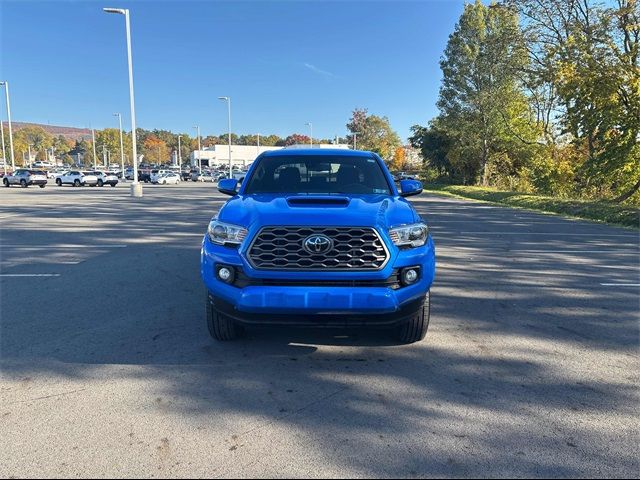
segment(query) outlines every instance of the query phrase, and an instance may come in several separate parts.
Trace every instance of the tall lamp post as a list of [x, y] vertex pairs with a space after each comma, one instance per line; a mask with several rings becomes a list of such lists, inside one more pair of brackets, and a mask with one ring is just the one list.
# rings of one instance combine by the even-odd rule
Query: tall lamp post
[[228, 137], [229, 159], [229, 178], [233, 178], [232, 171], [232, 155], [231, 150], [232, 152], [231, 141], [231, 101], [230, 97], [225, 96], [221, 97], [218, 97], [219, 100], [227, 102], [228, 110]]
[[181, 177], [182, 169], [181, 150], [181, 135], [178, 135], [177, 140], [178, 138], [178, 146], [177, 165], [179, 170], [178, 173]]
[[1, 81], [0, 86], [5, 86], [6, 103], [8, 122], [9, 140], [10, 148], [10, 152], [12, 167], [12, 172], [16, 171], [15, 170], [15, 166], [14, 151], [12, 133], [11, 113], [10, 106], [9, 85], [8, 81]]
[[134, 172], [133, 173], [133, 182], [131, 186], [131, 196], [136, 197], [143, 197], [142, 185], [138, 181], [137, 147], [136, 138], [136, 128], [135, 109], [134, 92], [133, 75], [132, 60], [131, 41], [129, 9], [107, 8], [102, 9], [107, 13], [111, 13], [120, 14], [125, 16], [127, 45], [128, 63], [130, 98], [131, 121], [132, 143], [132, 156]]
[[0, 116], [0, 134], [2, 149], [3, 169], [3, 173], [6, 174], [7, 172], [7, 162], [5, 145], [4, 138], [4, 131], [2, 118]]
[[124, 157], [123, 138], [122, 125], [121, 114], [119, 113], [114, 113], [113, 116], [117, 116], [119, 121], [119, 128], [120, 142], [121, 164], [121, 178], [124, 183], [125, 179]]
[[201, 143], [200, 128], [199, 126], [195, 126], [192, 128], [196, 129], [198, 142], [198, 169], [201, 174]]
[[310, 122], [308, 122], [304, 124], [310, 127], [310, 146], [313, 147], [313, 124]]
[[353, 149], [356, 150], [357, 148], [357, 135], [361, 133], [362, 132], [353, 132]]

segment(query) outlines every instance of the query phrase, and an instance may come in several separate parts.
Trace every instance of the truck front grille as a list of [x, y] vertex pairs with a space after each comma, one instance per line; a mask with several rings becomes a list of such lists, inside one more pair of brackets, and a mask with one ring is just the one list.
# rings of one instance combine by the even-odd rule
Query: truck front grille
[[[383, 268], [389, 258], [389, 254], [381, 238], [373, 228], [365, 227], [265, 227], [259, 231], [248, 250], [248, 260], [255, 269], [290, 270], [300, 270], [304, 269], [323, 270], [379, 270]], [[304, 241], [313, 235], [324, 235], [332, 240], [332, 249], [322, 253], [311, 253], [304, 248]]]

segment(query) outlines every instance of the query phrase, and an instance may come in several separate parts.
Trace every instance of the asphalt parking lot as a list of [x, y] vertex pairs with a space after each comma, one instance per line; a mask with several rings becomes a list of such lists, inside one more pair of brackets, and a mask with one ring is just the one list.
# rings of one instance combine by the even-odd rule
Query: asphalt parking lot
[[176, 186], [145, 186], [145, 198], [132, 200], [125, 185], [114, 188], [13, 188], [0, 190], [0, 369], [0, 477], [206, 476], [213, 477], [637, 477], [640, 470], [639, 374], [640, 276], [638, 232], [450, 198], [422, 195], [413, 202], [430, 223], [437, 247], [438, 273], [432, 296], [431, 326], [425, 342], [408, 346], [395, 344], [385, 332], [266, 329], [250, 330], [247, 338], [231, 343], [214, 343], [207, 334], [204, 318], [204, 290], [198, 274], [200, 242], [209, 218], [224, 200], [212, 184], [189, 183]]

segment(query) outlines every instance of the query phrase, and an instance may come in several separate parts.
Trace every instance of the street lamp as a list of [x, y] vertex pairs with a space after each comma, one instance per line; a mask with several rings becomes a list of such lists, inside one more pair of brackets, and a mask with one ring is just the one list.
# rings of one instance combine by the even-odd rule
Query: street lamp
[[120, 146], [121, 160], [121, 178], [124, 183], [125, 179], [124, 156], [123, 141], [122, 122], [120, 113], [114, 113], [113, 116], [117, 116], [119, 121]]
[[178, 151], [177, 162], [179, 171], [178, 174], [181, 175], [182, 170], [181, 151], [181, 135], [179, 135], [177, 136], [178, 142]]
[[199, 126], [195, 126], [192, 128], [196, 129], [197, 133], [198, 145], [198, 169], [201, 174], [201, 143], [200, 128]]
[[259, 156], [260, 152], [260, 133], [258, 133], [257, 136], [257, 153]]
[[313, 147], [313, 124], [310, 122], [308, 122], [304, 124], [310, 127], [310, 146]]
[[7, 162], [5, 145], [4, 138], [4, 131], [2, 118], [0, 116], [0, 134], [2, 149], [3, 168], [3, 172], [6, 176], [7, 170]]
[[5, 87], [6, 102], [8, 122], [9, 138], [10, 149], [10, 153], [12, 165], [12, 172], [15, 171], [15, 164], [13, 143], [12, 134], [11, 112], [10, 107], [9, 85], [8, 81], [1, 81], [0, 85]]
[[131, 121], [132, 143], [132, 156], [134, 172], [133, 173], [133, 182], [131, 188], [131, 196], [138, 197], [143, 197], [142, 185], [138, 181], [136, 129], [134, 91], [131, 46], [130, 19], [128, 9], [108, 8], [103, 8], [103, 12], [120, 14], [125, 16], [127, 45], [128, 63], [130, 98]]
[[94, 170], [97, 169], [97, 157], [95, 145], [95, 133], [93, 127], [92, 129], [92, 142], [93, 152], [94, 166]]
[[361, 132], [352, 132], [353, 134], [353, 138], [354, 144], [353, 149], [356, 150], [357, 148], [357, 135], [363, 133]]
[[231, 101], [230, 97], [224, 96], [222, 97], [218, 97], [219, 100], [227, 102], [228, 110], [228, 137], [229, 159], [229, 178], [233, 178], [232, 170], [231, 137]]

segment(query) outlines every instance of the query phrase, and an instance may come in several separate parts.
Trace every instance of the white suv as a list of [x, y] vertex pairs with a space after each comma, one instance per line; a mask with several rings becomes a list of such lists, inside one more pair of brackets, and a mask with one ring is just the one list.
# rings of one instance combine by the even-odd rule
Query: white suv
[[111, 172], [96, 171], [92, 172], [98, 177], [97, 185], [101, 188], [104, 184], [108, 184], [112, 187], [115, 187], [118, 182], [118, 178], [116, 174]]
[[60, 175], [56, 177], [55, 181], [58, 186], [62, 186], [64, 184], [69, 184], [77, 187], [87, 185], [94, 186], [98, 184], [98, 177], [91, 172], [84, 172], [77, 170], [71, 170]]

